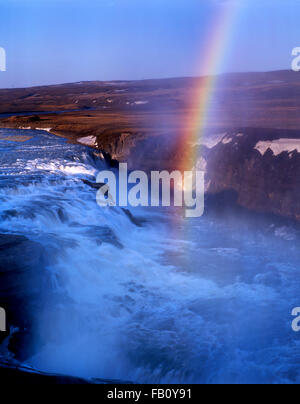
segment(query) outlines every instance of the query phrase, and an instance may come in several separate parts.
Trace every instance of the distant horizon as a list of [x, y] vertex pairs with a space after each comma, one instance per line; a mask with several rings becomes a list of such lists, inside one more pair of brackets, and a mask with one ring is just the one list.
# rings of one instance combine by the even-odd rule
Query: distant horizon
[[[226, 72], [213, 75], [183, 76], [156, 77], [149, 78], [135, 79], [130, 80], [126, 79], [111, 79], [103, 80], [97, 79], [85, 80], [58, 82], [47, 84], [38, 84], [33, 86], [15, 87], [0, 87], [0, 91], [3, 90], [13, 90], [35, 88], [44, 87], [59, 86], [75, 84], [88, 83], [123, 83], [150, 81], [162, 80], [199, 79], [211, 76], [219, 77], [229, 75], [238, 75], [261, 74], [282, 73], [284, 72], [294, 74], [298, 74], [290, 69], [277, 69], [279, 70], [255, 71], [238, 71]], [[300, 77], [300, 71], [299, 73], [299, 79]]]

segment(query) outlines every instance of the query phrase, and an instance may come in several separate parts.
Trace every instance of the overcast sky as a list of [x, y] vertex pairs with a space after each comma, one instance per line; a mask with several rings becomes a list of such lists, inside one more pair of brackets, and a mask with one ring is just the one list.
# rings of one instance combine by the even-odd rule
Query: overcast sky
[[300, 0], [0, 0], [0, 47], [5, 48], [7, 55], [7, 72], [0, 72], [0, 87], [16, 87], [87, 80], [138, 79], [183, 76], [196, 76], [209, 72], [204, 72], [206, 50], [209, 46], [214, 33], [219, 32], [219, 27], [225, 7], [232, 7], [233, 16], [230, 25], [222, 35], [224, 39], [224, 55], [220, 57], [215, 73], [234, 71], [264, 71], [290, 68], [292, 47], [300, 46]]

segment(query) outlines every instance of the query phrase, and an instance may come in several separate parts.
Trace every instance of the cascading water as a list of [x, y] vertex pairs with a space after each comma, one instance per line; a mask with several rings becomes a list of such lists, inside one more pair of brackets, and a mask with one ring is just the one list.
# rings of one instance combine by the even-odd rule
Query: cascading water
[[[289, 227], [279, 227], [266, 220], [257, 227], [243, 219], [232, 218], [225, 221], [210, 215], [186, 223], [177, 212], [164, 209], [143, 208], [132, 210], [133, 215], [144, 217], [144, 226], [136, 226], [120, 208], [102, 208], [97, 205], [95, 190], [81, 180], [94, 181], [98, 171], [105, 167], [104, 163], [91, 158], [90, 148], [67, 144], [65, 140], [43, 132], [4, 130], [5, 140], [0, 140], [0, 197], [1, 233], [22, 235], [44, 247], [47, 257], [45, 273], [52, 280], [44, 292], [43, 308], [36, 313], [36, 333], [39, 337], [34, 352], [25, 362], [40, 370], [86, 377], [111, 378], [153, 383], [286, 382], [300, 382], [300, 376], [298, 367], [300, 340], [291, 329], [291, 309], [299, 304], [298, 292], [300, 284], [298, 273], [300, 253], [296, 246], [299, 237], [297, 231]], [[24, 143], [6, 140], [10, 136], [23, 135], [33, 137]]]

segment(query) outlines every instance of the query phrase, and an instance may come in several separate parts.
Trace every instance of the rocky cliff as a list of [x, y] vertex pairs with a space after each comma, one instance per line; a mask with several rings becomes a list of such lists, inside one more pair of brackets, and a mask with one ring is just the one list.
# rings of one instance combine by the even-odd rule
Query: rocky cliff
[[202, 154], [207, 164], [206, 169], [207, 192], [214, 195], [227, 191], [234, 191], [239, 205], [251, 210], [265, 213], [269, 213], [300, 220], [300, 131], [294, 131], [255, 129], [241, 129], [233, 131], [228, 131], [218, 143], [213, 148], [202, 147]]

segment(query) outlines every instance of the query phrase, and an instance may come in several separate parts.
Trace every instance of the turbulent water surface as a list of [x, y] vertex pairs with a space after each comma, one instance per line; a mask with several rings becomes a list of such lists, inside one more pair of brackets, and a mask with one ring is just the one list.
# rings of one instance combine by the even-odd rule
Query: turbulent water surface
[[[300, 382], [299, 352], [300, 337], [291, 330], [291, 310], [300, 303], [298, 231], [287, 226], [279, 226], [268, 220], [255, 223], [233, 216], [227, 220], [210, 215], [194, 220], [183, 220], [181, 213], [168, 210], [132, 209], [132, 215], [145, 219], [142, 227], [136, 226], [120, 208], [101, 209], [96, 203], [95, 190], [84, 183], [82, 179], [94, 181], [98, 171], [104, 167], [104, 163], [91, 158], [90, 150], [84, 146], [69, 145], [62, 139], [43, 132], [6, 130], [1, 132], [0, 141], [0, 233], [21, 234], [44, 245], [50, 260], [44, 271], [51, 275], [51, 291], [45, 291], [46, 309], [37, 314], [36, 322], [41, 340], [33, 356], [27, 359], [27, 363], [41, 370], [87, 377], [114, 378], [138, 382], [205, 383], [279, 382], [283, 383]], [[8, 136], [24, 135], [33, 137], [24, 143], [9, 141]]]

